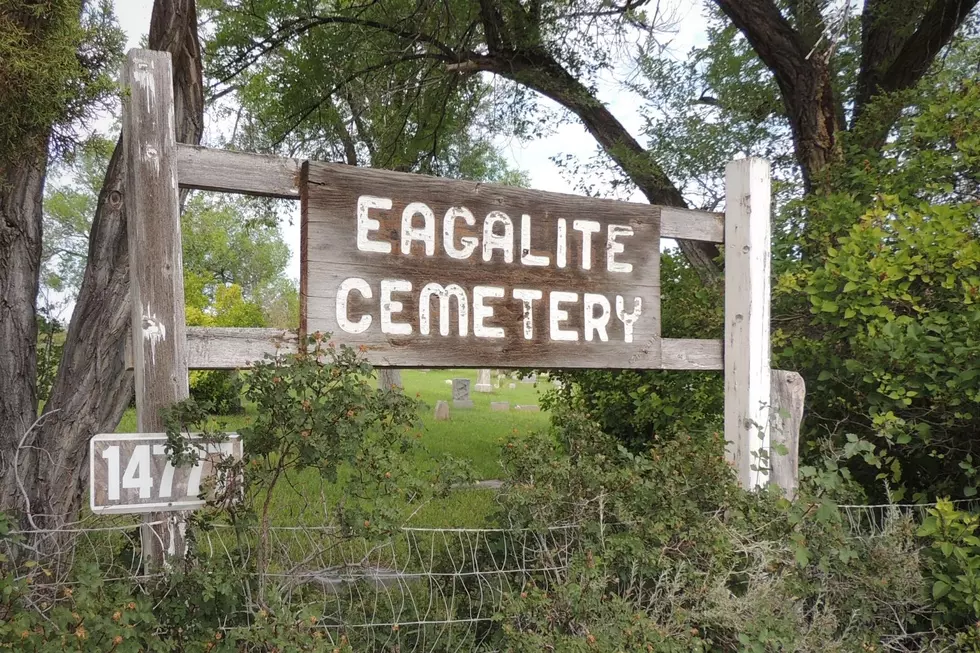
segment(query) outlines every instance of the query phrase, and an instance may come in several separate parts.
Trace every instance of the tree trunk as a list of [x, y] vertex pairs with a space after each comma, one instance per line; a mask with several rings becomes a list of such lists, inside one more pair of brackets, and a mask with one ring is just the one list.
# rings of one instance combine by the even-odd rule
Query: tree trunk
[[[21, 442], [37, 417], [36, 358], [37, 328], [36, 307], [41, 253], [42, 197], [47, 157], [46, 137], [34, 150], [33, 156], [23, 156], [20, 161], [0, 169], [0, 510], [11, 510], [23, 515], [28, 506], [25, 500], [33, 503], [36, 497], [32, 473], [37, 455], [32, 442]], [[25, 497], [20, 491], [18, 479], [22, 480], [29, 495]]]
[[[118, 143], [108, 168], [92, 226], [87, 266], [67, 337], [62, 358], [40, 433], [40, 442], [52, 459], [41, 460], [36, 476], [44, 494], [44, 507], [53, 525], [76, 519], [87, 484], [87, 444], [93, 434], [114, 430], [130, 401], [133, 391], [133, 374], [126, 369], [124, 355], [130, 327], [129, 267], [121, 149]], [[199, 144], [203, 129], [203, 80], [195, 0], [156, 0], [151, 21], [149, 48], [171, 52], [174, 74], [176, 138], [179, 142]]]

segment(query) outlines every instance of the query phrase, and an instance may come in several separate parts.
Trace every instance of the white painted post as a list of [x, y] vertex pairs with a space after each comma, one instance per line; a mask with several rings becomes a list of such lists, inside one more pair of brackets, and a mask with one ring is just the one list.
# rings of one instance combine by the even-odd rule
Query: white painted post
[[725, 261], [725, 335], [724, 339], [725, 411], [724, 426], [728, 459], [735, 467], [740, 484], [747, 488], [763, 487], [768, 481], [767, 463], [758, 454], [770, 451], [770, 435], [768, 427], [771, 382], [770, 367], [770, 163], [764, 159], [748, 158], [729, 163], [726, 168]]
[[[126, 172], [124, 192], [127, 221], [132, 312], [133, 360], [138, 430], [142, 432], [163, 432], [161, 410], [188, 397], [188, 364], [182, 266], [182, 257], [171, 57], [168, 52], [133, 50], [128, 53], [123, 75], [123, 85], [129, 92], [124, 101], [122, 142]], [[150, 526], [145, 523], [141, 530], [144, 561], [147, 566], [159, 566], [166, 556], [182, 556], [184, 552], [184, 523], [180, 513], [150, 513], [146, 521], [164, 521], [164, 525]]]

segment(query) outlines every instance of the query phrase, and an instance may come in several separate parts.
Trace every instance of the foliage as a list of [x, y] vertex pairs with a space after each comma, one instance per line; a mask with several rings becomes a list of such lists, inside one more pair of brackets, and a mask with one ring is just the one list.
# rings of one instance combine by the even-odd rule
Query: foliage
[[[215, 26], [214, 38], [207, 43], [209, 70], [222, 92], [232, 92], [240, 110], [231, 142], [249, 149], [301, 153], [309, 158], [450, 177], [518, 184], [525, 182], [519, 172], [510, 169], [491, 143], [494, 133], [484, 116], [488, 112], [491, 87], [478, 77], [458, 75], [421, 51], [423, 38], [406, 50], [402, 38], [411, 25], [394, 30], [370, 28], [401, 14], [409, 14], [408, 21], [419, 21], [418, 29], [439, 28], [443, 11], [421, 9], [416, 3], [399, 0], [361, 7], [339, 4], [330, 6], [344, 17], [337, 21], [324, 16], [320, 9], [300, 0], [251, 2], [247, 13], [228, 0], [208, 0], [199, 3], [204, 16]], [[464, 24], [451, 22], [450, 30], [462, 29]], [[273, 46], [288, 41], [290, 47]]]
[[804, 256], [777, 264], [776, 306], [780, 314], [792, 317], [773, 333], [776, 364], [802, 371], [807, 381], [809, 416], [804, 422], [811, 455], [819, 449], [821, 440], [852, 451], [850, 468], [872, 496], [882, 497], [886, 482], [895, 501], [907, 496], [917, 500], [941, 494], [970, 497], [977, 493], [976, 433], [980, 420], [980, 211], [974, 178], [980, 159], [980, 84], [970, 79], [935, 96], [919, 113], [901, 125], [896, 139], [880, 157], [840, 171], [839, 192], [810, 201], [810, 215], [821, 213], [820, 228], [810, 227], [797, 243]]
[[[280, 483], [293, 483], [308, 470], [335, 483], [342, 465], [352, 470], [344, 485], [344, 497], [335, 508], [336, 523], [347, 536], [386, 533], [400, 523], [404, 504], [419, 502], [469, 477], [468, 470], [448, 457], [431, 466], [421, 466], [411, 455], [420, 436], [417, 414], [420, 404], [397, 390], [377, 390], [373, 381], [372, 368], [351, 347], [338, 347], [319, 333], [310, 338], [307, 353], [278, 357], [256, 364], [244, 377], [244, 397], [256, 404], [256, 417], [239, 430], [245, 448], [242, 466], [245, 500], [239, 507], [235, 494], [217, 497], [219, 506], [230, 511], [238, 524], [257, 518], [262, 534], [268, 531], [275, 492]], [[188, 440], [181, 437], [183, 432], [195, 430], [221, 437], [205, 410], [192, 399], [176, 405], [165, 417], [169, 439], [168, 449], [175, 464], [197, 454]], [[259, 547], [260, 570], [265, 559], [267, 543], [263, 534]], [[234, 493], [241, 489], [234, 483], [225, 485], [225, 491]], [[237, 468], [228, 470], [230, 475], [238, 473]]]
[[[558, 522], [578, 525], [577, 555], [567, 573], [537, 577], [507, 598], [493, 645], [503, 650], [579, 650], [670, 651], [865, 650], [904, 636], [928, 631], [929, 615], [913, 529], [908, 519], [893, 517], [878, 537], [853, 537], [848, 533], [845, 518], [829, 500], [805, 497], [793, 504], [765, 493], [753, 494], [739, 490], [722, 458], [720, 439], [677, 437], [652, 443], [642, 452], [630, 453], [581, 416], [562, 415], [555, 421], [555, 439], [540, 436], [511, 440], [502, 455], [509, 479], [500, 498], [505, 520], [517, 527], [535, 529]], [[919, 635], [910, 640], [925, 646], [934, 635]]]
[[926, 566], [931, 582], [931, 597], [936, 603], [937, 610], [943, 622], [960, 627], [968, 626], [980, 621], [980, 537], [977, 533], [980, 515], [957, 509], [951, 501], [944, 499], [928, 510], [928, 515], [917, 531], [917, 535], [927, 539], [928, 546], [925, 550]]
[[0, 83], [6, 96], [0, 107], [0, 168], [48, 143], [48, 138], [56, 151], [70, 151], [78, 140], [76, 129], [113, 98], [115, 90], [114, 77], [120, 61], [124, 36], [115, 21], [110, 1], [46, 0], [29, 2], [14, 0], [0, 6]]

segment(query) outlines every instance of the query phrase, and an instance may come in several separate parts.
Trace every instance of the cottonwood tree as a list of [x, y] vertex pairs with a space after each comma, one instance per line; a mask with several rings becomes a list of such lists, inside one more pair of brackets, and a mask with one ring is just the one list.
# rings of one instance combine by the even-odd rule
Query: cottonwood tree
[[[87, 443], [93, 433], [114, 429], [132, 396], [132, 374], [126, 370], [124, 355], [130, 320], [128, 260], [121, 149], [117, 146], [108, 166], [89, 236], [87, 263], [51, 395], [34, 429], [37, 412], [36, 389], [35, 308], [40, 256], [41, 197], [50, 142], [57, 124], [70, 124], [79, 114], [63, 108], [44, 121], [27, 118], [13, 124], [21, 156], [2, 168], [6, 182], [2, 192], [4, 223], [0, 276], [4, 313], [0, 322], [3, 364], [0, 379], [0, 509], [16, 511], [27, 525], [55, 527], [77, 516], [84, 490]], [[49, 78], [43, 63], [56, 58], [60, 66], [83, 68], [92, 55], [77, 27], [82, 2], [52, 1], [40, 8], [38, 2], [6, 3], [0, 13], [5, 38], [11, 25], [29, 38], [4, 44], [15, 54], [42, 67], [23, 82], [25, 89], [40, 94], [32, 97], [36, 107], [65, 96], [64, 107], [81, 97], [78, 73]], [[177, 140], [197, 144], [202, 136], [204, 96], [195, 0], [159, 0], [154, 4], [149, 35], [149, 47], [170, 52], [173, 59]], [[100, 79], [117, 74], [116, 60], [92, 60]], [[109, 2], [101, 2], [102, 15], [109, 15]]]
[[[329, 12], [303, 2], [248, 2], [209, 0], [217, 19], [216, 59], [218, 80], [228, 84], [270, 55], [289, 62], [298, 46], [310, 57], [319, 45], [346, 43], [366, 65], [335, 71], [330, 84], [318, 87], [319, 95], [295, 116], [295, 130], [313, 113], [331, 110], [359, 80], [386, 68], [412, 69], [407, 89], [430, 85], [456, 86], [484, 72], [515, 82], [512, 103], [526, 102], [529, 89], [554, 101], [577, 117], [607, 155], [651, 203], [685, 207], [686, 199], [648, 148], [643, 147], [599, 98], [593, 87], [597, 72], [612, 67], [624, 44], [624, 33], [655, 35], [665, 22], [658, 3], [639, 1], [574, 0], [570, 2], [503, 0], [352, 2]], [[833, 3], [816, 0], [713, 0], [715, 4], [739, 30], [776, 81], [806, 191], [819, 190], [827, 180], [825, 170], [841, 158], [841, 135], [860, 126], [866, 150], [880, 147], [902, 108], [901, 92], [915, 86], [972, 11], [978, 0], [868, 0], [860, 11], [861, 37], [855, 52], [837, 48], [840, 23], [849, 21]], [[678, 241], [683, 252], [705, 281], [718, 278], [717, 249], [711, 244]], [[850, 74], [856, 80], [849, 91], [842, 88], [842, 78]], [[867, 111], [886, 97], [887, 108]]]

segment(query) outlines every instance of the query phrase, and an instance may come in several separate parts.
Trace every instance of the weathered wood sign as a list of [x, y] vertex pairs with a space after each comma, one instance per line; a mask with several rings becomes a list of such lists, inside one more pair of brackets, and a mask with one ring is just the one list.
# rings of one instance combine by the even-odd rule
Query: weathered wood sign
[[[215, 480], [216, 465], [221, 459], [229, 456], [240, 458], [242, 454], [241, 442], [237, 434], [230, 434], [227, 442], [200, 444], [198, 465], [176, 467], [171, 464], [166, 454], [167, 435], [162, 433], [137, 433], [133, 434], [99, 434], [90, 439], [90, 509], [97, 514], [131, 513], [195, 509], [203, 506], [206, 502], [199, 498], [202, 489]], [[189, 436], [192, 441], [199, 438]]]
[[301, 279], [302, 322], [306, 332], [329, 332], [334, 342], [361, 348], [370, 362], [381, 366], [661, 368], [659, 253], [660, 207], [386, 171], [310, 162], [304, 165], [301, 181], [302, 216]]

